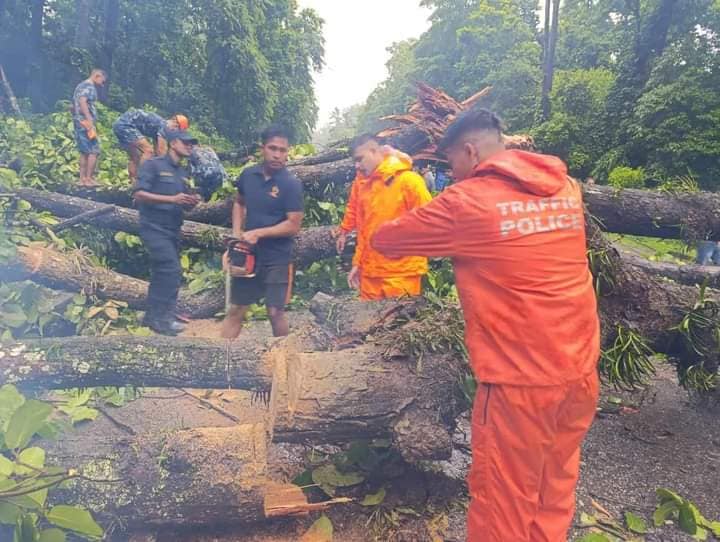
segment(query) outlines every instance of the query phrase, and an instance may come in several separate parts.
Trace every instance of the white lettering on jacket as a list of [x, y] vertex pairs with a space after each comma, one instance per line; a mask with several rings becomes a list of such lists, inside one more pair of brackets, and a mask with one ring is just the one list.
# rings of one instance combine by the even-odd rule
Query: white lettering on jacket
[[496, 206], [501, 216], [507, 218], [500, 221], [500, 234], [506, 236], [513, 232], [523, 235], [571, 229], [582, 229], [584, 225], [581, 203], [576, 197], [555, 197], [535, 199], [523, 201], [513, 201], [497, 202]]

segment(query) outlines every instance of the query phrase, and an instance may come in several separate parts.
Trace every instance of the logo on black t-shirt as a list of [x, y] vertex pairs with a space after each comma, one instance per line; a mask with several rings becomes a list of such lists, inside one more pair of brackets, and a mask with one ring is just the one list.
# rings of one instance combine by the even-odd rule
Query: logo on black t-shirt
[[270, 196], [274, 198], [276, 198], [279, 196], [280, 192], [278, 187], [273, 185], [270, 191]]

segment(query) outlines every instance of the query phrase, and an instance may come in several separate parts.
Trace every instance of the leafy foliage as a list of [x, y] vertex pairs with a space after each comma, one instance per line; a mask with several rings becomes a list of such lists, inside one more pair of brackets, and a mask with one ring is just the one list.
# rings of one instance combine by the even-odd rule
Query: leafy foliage
[[710, 521], [702, 515], [695, 504], [679, 495], [675, 492], [668, 489], [660, 488], [656, 492], [659, 504], [653, 515], [653, 520], [656, 527], [662, 526], [668, 521], [676, 522], [682, 531], [690, 535], [697, 540], [707, 540], [710, 533], [715, 539], [720, 540], [720, 521]]
[[0, 470], [0, 535], [8, 530], [17, 542], [45, 542], [64, 541], [68, 531], [88, 540], [99, 540], [104, 534], [103, 530], [95, 521], [89, 511], [82, 507], [66, 505], [51, 505], [48, 500], [48, 492], [63, 483], [79, 476], [77, 472], [47, 465], [45, 450], [31, 442], [38, 436], [55, 436], [64, 425], [63, 409], [55, 410], [51, 404], [33, 399], [26, 399], [13, 385], [0, 386]]
[[[73, 0], [46, 0], [39, 2], [0, 2], [0, 59], [16, 92], [27, 110], [46, 112], [52, 110], [56, 101], [70, 97], [74, 87], [94, 66], [105, 68], [109, 73], [108, 103], [113, 109], [121, 110], [153, 103], [165, 116], [184, 111], [201, 129], [218, 132], [238, 143], [253, 143], [259, 127], [274, 120], [281, 121], [293, 129], [298, 139], [307, 140], [317, 113], [312, 85], [312, 73], [323, 65], [322, 20], [310, 9], [299, 9], [296, 0], [238, 2], [227, 0], [151, 0], [143, 2], [89, 2], [89, 15], [83, 19]], [[41, 10], [33, 10], [30, 4], [41, 5]]]
[[618, 324], [613, 345], [602, 352], [599, 366], [601, 374], [603, 374], [609, 383], [618, 388], [633, 390], [648, 383], [649, 378], [655, 374], [655, 366], [652, 359], [654, 353], [643, 338], [633, 330]]

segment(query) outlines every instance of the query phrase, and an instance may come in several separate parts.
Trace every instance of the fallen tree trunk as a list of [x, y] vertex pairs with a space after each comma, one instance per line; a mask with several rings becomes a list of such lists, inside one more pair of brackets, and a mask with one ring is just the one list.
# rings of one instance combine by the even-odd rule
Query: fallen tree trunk
[[618, 189], [608, 186], [583, 184], [584, 201], [590, 214], [599, 220], [601, 228], [605, 231], [616, 233], [625, 233], [643, 236], [691, 240], [700, 240], [705, 239], [720, 240], [720, 215], [717, 211], [720, 207], [720, 194], [704, 192], [673, 194], [657, 191], [633, 189]]
[[[22, 188], [17, 191], [17, 196], [29, 202], [36, 208], [48, 211], [59, 217], [69, 218], [104, 206], [90, 200], [27, 188]], [[302, 229], [296, 240], [295, 264], [299, 267], [305, 267], [318, 260], [334, 256], [335, 252], [332, 225]], [[224, 250], [224, 240], [233, 234], [231, 229], [185, 220], [180, 233], [182, 242], [186, 245], [220, 251]], [[140, 228], [139, 216], [137, 211], [115, 206], [114, 212], [98, 216], [91, 216], [86, 223], [103, 228], [137, 234]]]
[[[121, 407], [106, 410], [92, 423], [78, 425], [59, 440], [43, 442], [51, 463], [74, 469], [90, 479], [121, 480], [117, 483], [104, 483], [81, 479], [72, 480], [67, 488], [53, 490], [51, 498], [56, 502], [82, 504], [90, 508], [114, 539], [128, 540], [127, 531], [155, 526], [193, 527], [240, 524], [281, 516], [304, 515], [313, 510], [326, 508], [334, 502], [309, 504], [299, 487], [270, 480], [271, 474], [283, 470], [271, 463], [273, 456], [266, 426], [262, 421], [262, 406], [250, 406], [236, 396], [230, 404], [215, 398], [225, 409], [209, 410], [196, 395], [169, 389], [150, 391]], [[230, 411], [243, 421], [238, 423], [226, 416]]]
[[75, 387], [118, 386], [122, 385], [168, 387], [231, 388], [251, 390], [269, 390], [273, 372], [272, 365], [263, 354], [267, 351], [267, 344], [252, 335], [242, 335], [238, 339], [231, 341], [198, 338], [118, 336], [49, 338], [23, 341], [14, 345], [3, 345], [0, 349], [1, 383], [11, 383], [26, 389], [63, 389]]
[[360, 438], [389, 437], [407, 461], [448, 459], [452, 450], [451, 427], [456, 416], [465, 408], [457, 398], [457, 383], [462, 373], [462, 363], [449, 357], [429, 356], [421, 371], [417, 371], [414, 360], [386, 360], [377, 346], [367, 345], [340, 351], [302, 353], [283, 344], [275, 347], [270, 355], [275, 361], [270, 406], [273, 441], [280, 442], [340, 443]]
[[[125, 301], [131, 309], [145, 310], [148, 282], [95, 265], [81, 252], [62, 253], [47, 247], [33, 246], [29, 247], [17, 246], [16, 251], [16, 258], [0, 265], [0, 274], [4, 281], [30, 280], [51, 288], [89, 295], [95, 295], [102, 299]], [[225, 303], [224, 288], [210, 289], [194, 294], [184, 287], [180, 292], [178, 300], [178, 310], [192, 318], [209, 318], [223, 310]]]
[[[59, 464], [72, 466], [88, 477], [119, 480], [119, 483], [96, 483], [80, 479], [73, 481], [68, 489], [58, 491], [54, 498], [87, 505], [105, 525], [120, 521], [124, 529], [142, 528], [148, 526], [182, 525], [191, 526], [253, 522], [264, 519], [265, 488], [269, 481], [266, 476], [266, 436], [263, 424], [247, 424], [232, 427], [204, 428], [142, 434], [113, 442], [110, 453], [79, 465], [73, 449], [66, 457], [61, 446], [52, 451], [54, 458]], [[88, 450], [96, 449], [98, 443], [86, 437]]]
[[690, 264], [680, 265], [669, 262], [660, 262], [650, 261], [637, 254], [627, 250], [619, 250], [624, 263], [642, 270], [652, 276], [656, 277], [669, 279], [681, 284], [692, 286], [699, 285], [705, 285], [711, 288], [720, 289], [720, 267], [713, 265], [702, 265]]

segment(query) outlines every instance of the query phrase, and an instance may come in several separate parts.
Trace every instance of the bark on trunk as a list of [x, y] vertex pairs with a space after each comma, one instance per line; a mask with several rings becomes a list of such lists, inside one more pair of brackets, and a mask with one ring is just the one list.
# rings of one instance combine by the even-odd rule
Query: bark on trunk
[[[269, 480], [270, 474], [281, 470], [268, 463], [268, 437], [266, 427], [258, 418], [258, 408], [233, 403], [226, 406], [246, 422], [239, 424], [214, 410], [209, 410], [189, 394], [169, 390], [152, 392], [119, 408], [111, 409], [91, 423], [79, 425], [60, 440], [42, 443], [53, 464], [78, 469], [82, 475], [95, 479], [115, 480], [120, 479], [121, 483], [101, 483], [75, 479], [67, 489], [54, 490], [51, 495], [55, 502], [85, 504], [106, 528], [112, 527], [125, 533], [134, 529], [145, 530], [148, 525], [161, 527], [182, 527], [228, 525], [259, 521], [278, 516], [305, 515], [311, 510], [326, 508], [333, 503], [309, 504], [299, 488]], [[129, 539], [114, 532], [117, 539]]]
[[[131, 309], [146, 310], [146, 297], [148, 285], [146, 281], [93, 265], [81, 252], [66, 254], [44, 247], [39, 248], [18, 246], [16, 250], [16, 259], [0, 265], [0, 275], [4, 281], [30, 280], [48, 287], [77, 293], [82, 292], [88, 295], [95, 295], [102, 299], [112, 299], [126, 302]], [[178, 310], [192, 318], [208, 318], [213, 316], [224, 308], [225, 296], [223, 288], [215, 288], [194, 294], [184, 287], [180, 292], [178, 300]]]
[[[180, 525], [191, 526], [254, 522], [265, 518], [264, 509], [266, 479], [266, 434], [262, 423], [219, 428], [197, 428], [166, 433], [161, 432], [139, 435], [115, 443], [109, 456], [96, 458], [79, 468], [81, 473], [94, 478], [120, 479], [121, 483], [101, 484], [79, 480], [74, 482], [69, 489], [59, 492], [55, 497], [87, 505], [104, 524], [120, 520], [129, 529], [150, 526]], [[75, 465], [78, 459], [71, 455], [56, 457], [60, 464]], [[91, 439], [86, 446], [93, 446]]]
[[0, 365], [3, 369], [0, 382], [11, 383], [26, 389], [61, 389], [74, 387], [119, 386], [123, 385], [169, 387], [234, 388], [250, 390], [269, 390], [273, 371], [271, 364], [264, 355], [271, 339], [264, 342], [253, 335], [242, 335], [233, 341], [193, 338], [118, 336], [47, 338], [0, 346]]
[[[105, 206], [89, 200], [24, 187], [16, 192], [19, 197], [31, 203], [35, 208], [48, 211], [59, 217], [68, 218]], [[299, 267], [305, 267], [320, 259], [331, 257], [335, 255], [334, 241], [332, 236], [333, 226], [321, 226], [302, 230], [296, 240], [295, 264]], [[231, 229], [185, 220], [181, 230], [181, 240], [185, 245], [211, 249], [219, 251], [224, 250], [224, 239], [232, 235]], [[137, 234], [140, 229], [139, 216], [137, 211], [117, 206], [113, 212], [90, 217], [87, 223], [98, 227]]]
[[583, 185], [584, 201], [590, 214], [599, 219], [601, 228], [605, 231], [655, 237], [692, 240], [705, 239], [720, 240], [720, 216], [717, 211], [720, 206], [720, 194], [704, 192], [671, 194], [655, 191], [632, 189], [617, 189], [609, 186], [593, 185]]
[[2, 82], [3, 88], [11, 108], [16, 115], [21, 116], [22, 114], [18, 102], [3, 68], [0, 64], [0, 79]]
[[668, 262], [656, 262], [650, 261], [643, 257], [626, 250], [619, 250], [624, 264], [640, 269], [652, 276], [660, 278], [668, 278], [678, 283], [690, 286], [705, 285], [711, 288], [720, 290], [720, 267], [713, 265], [696, 265], [692, 264], [680, 265]]

